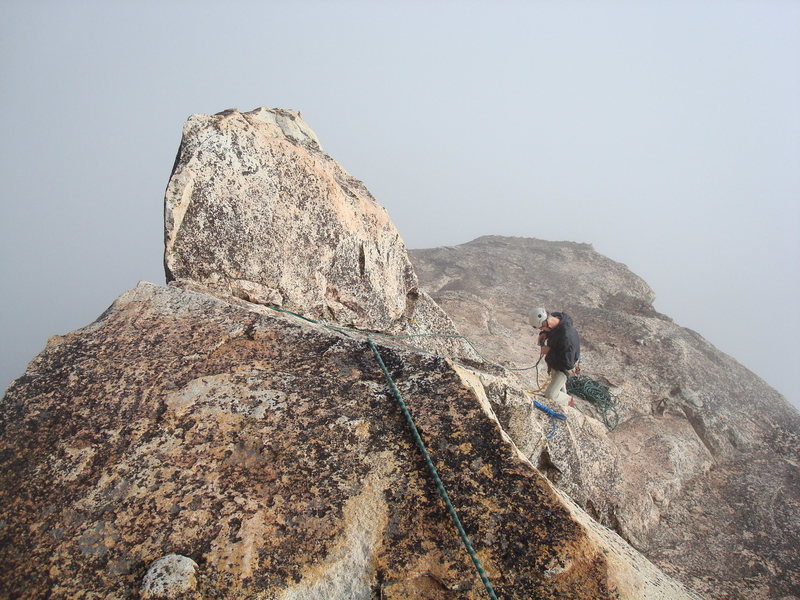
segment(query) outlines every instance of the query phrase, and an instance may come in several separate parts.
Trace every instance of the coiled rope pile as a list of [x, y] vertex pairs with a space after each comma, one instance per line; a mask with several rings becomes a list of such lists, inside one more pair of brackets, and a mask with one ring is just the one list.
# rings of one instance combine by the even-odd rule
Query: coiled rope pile
[[600, 414], [603, 421], [611, 431], [619, 424], [619, 416], [616, 408], [617, 404], [615, 397], [610, 391], [607, 386], [586, 376], [580, 375], [570, 375], [567, 379], [566, 388], [568, 393], [579, 397], [591, 403]]

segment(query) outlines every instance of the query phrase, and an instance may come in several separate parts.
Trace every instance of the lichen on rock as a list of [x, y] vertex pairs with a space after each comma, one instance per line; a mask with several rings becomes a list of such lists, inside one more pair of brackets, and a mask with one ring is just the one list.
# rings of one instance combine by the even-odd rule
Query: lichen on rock
[[[247, 303], [235, 304], [177, 287], [142, 284], [120, 297], [95, 325], [55, 340], [37, 359], [36, 368], [10, 386], [0, 414], [0, 488], [4, 493], [0, 514], [9, 543], [0, 552], [7, 569], [1, 581], [6, 596], [50, 590], [57, 576], [59, 597], [70, 597], [80, 590], [106, 598], [125, 597], [140, 587], [151, 562], [171, 551], [193, 556], [203, 568], [196, 592], [211, 598], [261, 597], [288, 600], [325, 597], [331, 600], [398, 598], [478, 600], [484, 593], [367, 343], [360, 339]], [[445, 359], [390, 342], [378, 344], [388, 368], [402, 392], [461, 519], [501, 598], [660, 598], [647, 591], [643, 578], [667, 578], [619, 539], [617, 549], [586, 529], [597, 526], [575, 506], [567, 506], [503, 431], [474, 377]], [[618, 595], [620, 574], [642, 593]], [[673, 598], [697, 598], [672, 581]], [[91, 448], [91, 461], [70, 448]]]

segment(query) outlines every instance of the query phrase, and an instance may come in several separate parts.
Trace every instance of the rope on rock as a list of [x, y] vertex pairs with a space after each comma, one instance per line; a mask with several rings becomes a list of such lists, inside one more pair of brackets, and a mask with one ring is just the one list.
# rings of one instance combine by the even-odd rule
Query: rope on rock
[[493, 600], [497, 600], [495, 593], [478, 557], [463, 527], [446, 491], [410, 413], [377, 348], [371, 338], [366, 339], [382, 370], [391, 390], [401, 409], [418, 447], [422, 454], [439, 493], [457, 529], [463, 544], [471, 558], [489, 596]]
[[555, 436], [556, 430], [556, 419], [562, 420], [566, 420], [568, 418], [566, 416], [553, 410], [546, 406], [534, 400], [533, 402], [535, 407], [544, 412], [550, 416], [552, 428], [550, 433], [546, 435], [546, 439], [551, 439]]
[[586, 376], [580, 375], [568, 377], [566, 385], [567, 393], [575, 395], [593, 404], [600, 414], [603, 421], [611, 431], [619, 424], [619, 418], [616, 399], [607, 386]]
[[[405, 339], [425, 337], [433, 337], [453, 339], [460, 339], [466, 342], [480, 358], [489, 364], [511, 371], [522, 371], [536, 369], [537, 386], [539, 382], [539, 373], [538, 366], [542, 359], [542, 355], [533, 366], [522, 368], [509, 368], [489, 360], [480, 353], [470, 339], [465, 336], [458, 334], [425, 333], [413, 334], [392, 334], [381, 332], [368, 331], [360, 329], [332, 324], [312, 319], [286, 309], [265, 305], [274, 311], [294, 316], [311, 323], [321, 325], [327, 328], [349, 336], [349, 333], [356, 333], [371, 336], [378, 336], [396, 339]], [[534, 401], [538, 408], [550, 414], [552, 427], [546, 439], [552, 439], [556, 433], [556, 418], [567, 419], [564, 415], [556, 413]], [[524, 390], [527, 392], [537, 394], [546, 388], [547, 382], [536, 390]], [[370, 336], [366, 341], [371, 342]]]
[[[544, 412], [550, 416], [551, 426], [551, 431], [546, 435], [546, 439], [551, 439], [555, 436], [557, 431], [556, 424], [556, 419], [563, 420], [568, 419], [565, 415], [556, 412], [544, 405], [534, 400], [533, 403], [536, 408]], [[550, 377], [549, 376], [543, 385], [540, 384], [538, 366], [544, 356], [542, 355], [534, 366], [536, 369], [536, 379], [539, 386], [536, 390], [523, 390], [524, 392], [539, 395], [546, 389], [550, 381]]]

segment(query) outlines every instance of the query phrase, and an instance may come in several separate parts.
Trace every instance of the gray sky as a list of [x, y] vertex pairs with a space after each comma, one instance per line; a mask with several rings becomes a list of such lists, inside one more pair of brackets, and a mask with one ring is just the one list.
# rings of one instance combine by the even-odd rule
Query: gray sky
[[700, 333], [800, 405], [792, 363], [800, 328], [800, 1], [560, 2], [78, 2], [4, 2], [0, 34], [0, 107], [3, 111], [2, 160], [2, 344], [0, 383], [4, 388], [44, 346], [47, 338], [91, 323], [118, 295], [143, 279], [162, 284], [162, 201], [185, 118], [192, 113], [274, 106], [301, 110], [327, 152], [370, 188], [412, 248], [459, 244], [488, 233], [587, 242], [643, 277], [657, 292], [656, 308]]

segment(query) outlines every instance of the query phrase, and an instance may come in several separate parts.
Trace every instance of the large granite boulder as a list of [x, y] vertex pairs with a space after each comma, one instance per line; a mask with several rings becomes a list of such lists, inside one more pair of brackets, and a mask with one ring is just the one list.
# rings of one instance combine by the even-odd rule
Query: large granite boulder
[[502, 379], [483, 376], [496, 415], [521, 450], [560, 488], [600, 522], [612, 528], [669, 573], [711, 598], [786, 599], [800, 596], [800, 415], [783, 397], [762, 380], [699, 336], [652, 309], [653, 290], [624, 266], [594, 252], [588, 244], [490, 236], [459, 246], [412, 251], [412, 260], [423, 286], [487, 358], [520, 369], [535, 364], [539, 352], [526, 315], [537, 305], [571, 314], [581, 335], [583, 374], [610, 385], [618, 400], [619, 425], [610, 431], [593, 405], [577, 398], [574, 406], [553, 406], [569, 417], [556, 436], [547, 440], [551, 425], [537, 416], [524, 389], [536, 389], [547, 377], [542, 370], [517, 371]]
[[364, 186], [321, 150], [317, 137], [296, 111], [261, 108], [246, 113], [230, 110], [214, 115], [192, 115], [184, 125], [182, 139], [165, 197], [165, 266], [167, 280], [200, 284], [253, 302], [283, 307], [312, 318], [383, 331], [419, 331], [454, 332], [448, 317], [420, 290], [401, 237], [385, 211]]
[[[300, 599], [477, 599], [486, 597], [364, 336], [347, 335], [245, 301], [144, 283], [124, 294], [93, 324], [68, 335], [55, 337], [7, 392], [0, 413], [0, 525], [2, 533], [0, 591], [2, 597], [99, 599], [153, 597]], [[379, 349], [408, 406], [500, 599], [697, 599], [551, 486], [509, 439], [493, 413], [477, 374], [442, 358], [383, 342]], [[161, 557], [177, 554], [182, 561], [165, 564]]]

